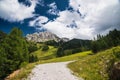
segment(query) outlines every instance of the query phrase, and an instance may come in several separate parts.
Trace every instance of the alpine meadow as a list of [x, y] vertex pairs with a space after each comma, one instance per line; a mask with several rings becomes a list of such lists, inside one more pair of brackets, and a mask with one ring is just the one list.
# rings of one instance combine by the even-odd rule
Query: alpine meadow
[[120, 80], [120, 0], [0, 0], [0, 80]]

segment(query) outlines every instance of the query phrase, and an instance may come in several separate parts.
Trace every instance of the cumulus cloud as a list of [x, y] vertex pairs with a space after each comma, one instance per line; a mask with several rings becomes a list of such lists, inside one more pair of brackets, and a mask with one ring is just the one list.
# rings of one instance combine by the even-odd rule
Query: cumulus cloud
[[[80, 39], [90, 38], [88, 37], [92, 35], [91, 34], [92, 28], [87, 27], [83, 21], [82, 23], [82, 20], [80, 16], [77, 12], [71, 12], [67, 10], [66, 10], [64, 11], [63, 11], [59, 13], [60, 17], [59, 16], [56, 20], [48, 22], [47, 24], [43, 25], [43, 27], [52, 32], [56, 34], [61, 37], [67, 37], [72, 39], [73, 38], [82, 38]], [[74, 22], [74, 19], [77, 27], [74, 28], [70, 27], [66, 27], [69, 25]]]
[[40, 16], [34, 20], [29, 23], [30, 26], [37, 26], [38, 31], [39, 30], [38, 26], [40, 27], [40, 31], [42, 26], [44, 28], [54, 33], [60, 37], [75, 38], [86, 39], [90, 39], [94, 37], [98, 34], [104, 34], [108, 33], [109, 30], [111, 30], [115, 28], [120, 29], [120, 4], [119, 0], [70, 0], [69, 2], [69, 6], [74, 10], [71, 10], [73, 11], [65, 9], [67, 10], [57, 12], [57, 6], [54, 2], [47, 6], [51, 9], [47, 11], [49, 12], [47, 13], [54, 15], [59, 15], [56, 19], [52, 20], [52, 21], [48, 19], [48, 18], [44, 16]]
[[115, 4], [117, 5], [114, 5], [107, 7], [104, 9], [103, 8], [103, 12], [100, 13], [100, 16], [96, 17], [99, 19], [95, 21], [95, 26], [99, 26], [96, 28], [96, 31], [102, 33], [100, 32], [104, 32], [102, 31], [109, 29], [107, 30], [115, 28], [120, 29], [120, 4], [118, 3]]
[[94, 29], [93, 34], [92, 32], [93, 36], [95, 34], [104, 34], [108, 32], [108, 31], [112, 29], [117, 28], [119, 29], [120, 23], [120, 5], [119, 0], [73, 0], [75, 1], [71, 0], [70, 1], [70, 6], [72, 6], [74, 10], [79, 10], [83, 16], [84, 14], [85, 16], [83, 20], [87, 25], [88, 23], [88, 26]]
[[35, 26], [33, 27], [39, 26], [43, 26], [43, 24], [45, 24], [48, 20], [48, 18], [44, 16], [40, 16], [38, 17], [32, 21], [29, 22], [29, 26]]
[[58, 12], [57, 6], [55, 2], [52, 3], [47, 6], [50, 8], [47, 12], [48, 13], [54, 15], [58, 15], [59, 11]]
[[46, 6], [44, 4], [44, 0], [38, 0], [38, 5], [42, 6]]
[[[47, 21], [46, 19], [46, 23], [42, 25], [43, 27], [48, 30], [54, 33], [60, 37], [74, 38], [87, 39], [91, 39], [97, 35], [98, 34], [105, 34], [110, 30], [115, 28], [120, 29], [120, 4], [119, 0], [70, 0], [69, 2], [69, 6], [73, 8], [73, 11], [66, 10], [59, 12], [59, 17], [52, 21]], [[74, 23], [76, 27], [69, 27], [69, 26]], [[56, 4], [54, 3], [49, 6], [53, 6]], [[40, 25], [41, 27], [41, 24], [39, 24]]]
[[[108, 31], [113, 29], [115, 28], [120, 29], [120, 1], [118, 0], [69, 0], [69, 7], [73, 9], [74, 10], [69, 10], [59, 11], [55, 2], [52, 3], [46, 6], [50, 9], [46, 12], [49, 14], [54, 15], [58, 15], [58, 17], [52, 21], [48, 19], [45, 15], [43, 16], [39, 16], [33, 20], [29, 22], [29, 26], [33, 26], [37, 28], [35, 29], [40, 29], [40, 30], [44, 28], [50, 31], [54, 33], [60, 37], [74, 38], [89, 39], [93, 38], [94, 37], [98, 34], [104, 34], [108, 33]], [[0, 0], [0, 18], [1, 18], [10, 22], [17, 22], [22, 21], [25, 19], [30, 18], [36, 16], [35, 11], [36, 5], [44, 6], [44, 1], [42, 0], [27, 0], [31, 2], [31, 4], [32, 5], [28, 6], [22, 3], [19, 3], [18, 0]], [[41, 28], [42, 26], [43, 28]]]
[[27, 18], [29, 18], [35, 16], [35, 14], [34, 13], [37, 2], [36, 0], [30, 0], [31, 4], [31, 6], [27, 6], [23, 4], [18, 2], [18, 0], [0, 0], [0, 18], [1, 18], [8, 21], [13, 22], [18, 22], [23, 20]]

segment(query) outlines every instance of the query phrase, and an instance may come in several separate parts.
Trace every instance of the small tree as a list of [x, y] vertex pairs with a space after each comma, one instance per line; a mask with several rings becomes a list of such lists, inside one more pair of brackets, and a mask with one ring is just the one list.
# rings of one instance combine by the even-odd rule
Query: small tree
[[60, 57], [64, 56], [64, 52], [63, 48], [59, 47], [56, 54], [57, 54], [57, 57]]
[[38, 61], [38, 60], [37, 56], [31, 55], [30, 54], [29, 62], [34, 62]]
[[93, 53], [97, 53], [98, 51], [98, 46], [96, 41], [93, 41], [92, 44], [92, 51]]
[[37, 50], [38, 50], [37, 45], [36, 44], [32, 42], [28, 42], [28, 49], [29, 53], [33, 52]]
[[50, 48], [46, 45], [45, 45], [42, 47], [42, 51], [46, 51]]

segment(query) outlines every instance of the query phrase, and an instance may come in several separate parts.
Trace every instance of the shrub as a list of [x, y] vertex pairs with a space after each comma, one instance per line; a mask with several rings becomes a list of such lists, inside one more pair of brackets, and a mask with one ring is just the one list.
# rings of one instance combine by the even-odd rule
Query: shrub
[[46, 45], [45, 45], [42, 47], [42, 51], [46, 51], [50, 48]]
[[38, 50], [37, 45], [35, 43], [31, 42], [27, 43], [29, 44], [28, 47], [28, 49], [29, 53], [33, 52], [37, 50]]
[[64, 55], [68, 55], [72, 54], [72, 50], [65, 50], [64, 53]]
[[30, 54], [29, 62], [34, 62], [38, 61], [38, 60], [37, 56], [31, 55]]
[[113, 49], [113, 55], [118, 59], [120, 59], [120, 51], [116, 49]]
[[58, 57], [64, 56], [64, 52], [62, 51], [64, 51], [62, 47], [59, 47], [56, 54], [57, 54], [57, 58]]
[[76, 53], [81, 52], [81, 49], [79, 48], [75, 49], [73, 49], [72, 52], [72, 54]]
[[27, 62], [22, 62], [20, 66], [20, 68], [21, 68], [27, 65], [29, 63]]

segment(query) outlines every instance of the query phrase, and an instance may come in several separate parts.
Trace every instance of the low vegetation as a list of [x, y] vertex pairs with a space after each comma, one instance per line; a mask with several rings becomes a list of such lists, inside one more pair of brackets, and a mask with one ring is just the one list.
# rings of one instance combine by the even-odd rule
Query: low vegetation
[[49, 48], [48, 45], [44, 45], [43, 47], [42, 45], [42, 51], [46, 51], [50, 49]]
[[[111, 76], [114, 76], [113, 72], [113, 66], [115, 63], [116, 62], [120, 61], [120, 31], [116, 30], [110, 31], [109, 34], [105, 35], [106, 36], [98, 35], [96, 40], [95, 38], [93, 41], [89, 40], [86, 40], [74, 39], [67, 42], [62, 41], [58, 42], [54, 41], [49, 41], [41, 43], [28, 42], [23, 36], [21, 30], [17, 28], [13, 28], [11, 32], [9, 34], [3, 33], [5, 32], [0, 31], [0, 74], [0, 80], [4, 79], [7, 76], [11, 73], [16, 70], [20, 71], [19, 72], [15, 77], [11, 78], [11, 80], [20, 80], [27, 77], [31, 71], [35, 66], [36, 65], [46, 63], [55, 62], [72, 61], [76, 61], [71, 63], [67, 66], [74, 72], [74, 74], [85, 79], [86, 80], [113, 80]], [[117, 80], [119, 80], [119, 78], [114, 79]]]
[[67, 42], [61, 43], [60, 44], [57, 51], [57, 56], [60, 57], [73, 54], [84, 51], [90, 50], [91, 48], [91, 40], [85, 40], [77, 39], [73, 39]]
[[[46, 51], [44, 51], [43, 52], [42, 47], [36, 51], [31, 53], [31, 55], [36, 56], [37, 56], [38, 60], [46, 60], [54, 58], [56, 58], [56, 54], [57, 48], [56, 48], [52, 46], [47, 46], [50, 48]], [[39, 44], [39, 46], [43, 46], [43, 44]]]
[[[108, 49], [108, 50], [100, 52], [92, 56], [86, 57], [75, 62], [69, 64], [68, 67], [73, 71], [76, 76], [84, 78], [86, 80], [111, 80], [109, 79], [113, 80], [114, 79], [109, 78], [111, 77], [110, 75], [112, 72], [111, 73], [112, 67], [115, 62], [120, 60], [120, 46], [117, 47], [113, 47], [112, 49]], [[115, 79], [115, 80], [119, 80], [120, 79]]]
[[68, 61], [81, 59], [89, 55], [90, 56], [92, 54], [91, 51], [87, 51], [85, 52], [84, 52], [72, 55], [68, 56], [61, 57], [59, 58], [55, 58], [47, 60], [40, 60], [34, 63], [31, 63], [27, 65], [22, 68], [21, 69], [20, 73], [13, 78], [10, 79], [13, 80], [20, 80], [27, 77], [31, 71], [35, 66], [36, 65], [45, 63], [58, 62]]

